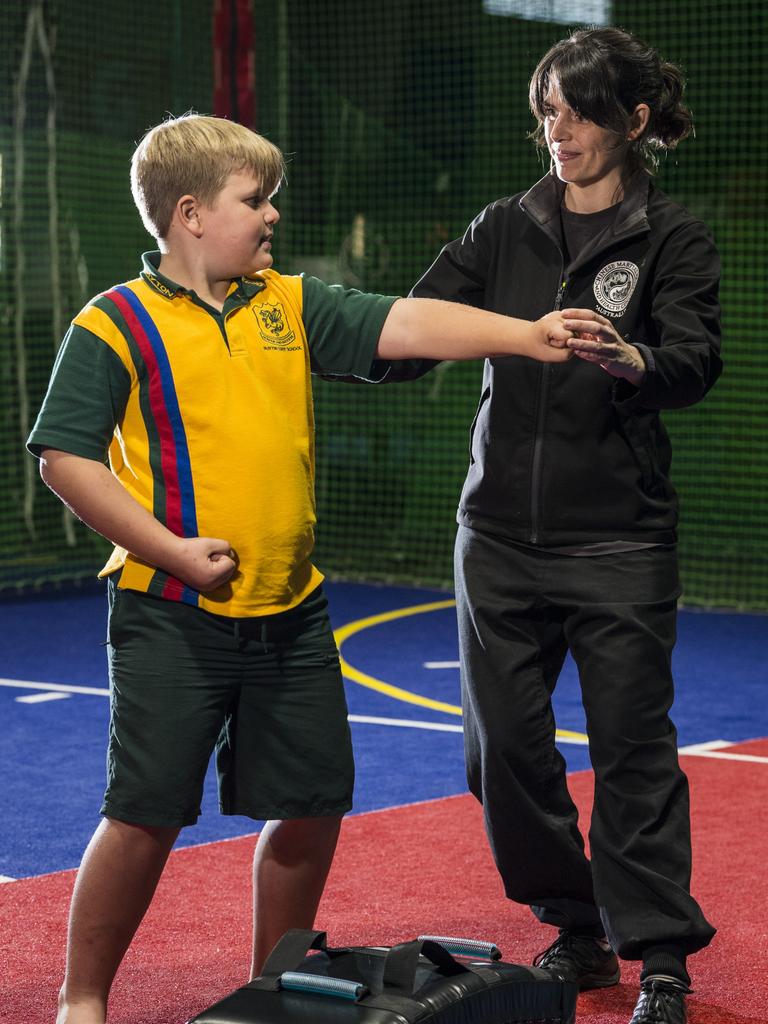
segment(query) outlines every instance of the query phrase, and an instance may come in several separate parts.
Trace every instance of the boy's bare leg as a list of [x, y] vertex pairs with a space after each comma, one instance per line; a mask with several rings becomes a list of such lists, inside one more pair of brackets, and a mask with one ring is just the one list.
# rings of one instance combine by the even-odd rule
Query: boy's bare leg
[[256, 846], [253, 868], [254, 902], [254, 929], [253, 956], [251, 978], [258, 975], [267, 956], [279, 938], [290, 928], [311, 928], [333, 858], [340, 830], [341, 816], [286, 820], [274, 820], [266, 823]]
[[104, 1024], [110, 987], [122, 959], [149, 905], [173, 844], [180, 830], [176, 828], [150, 828], [105, 818], [98, 827], [84, 854], [76, 881], [70, 908], [66, 975], [59, 997], [57, 1024]]

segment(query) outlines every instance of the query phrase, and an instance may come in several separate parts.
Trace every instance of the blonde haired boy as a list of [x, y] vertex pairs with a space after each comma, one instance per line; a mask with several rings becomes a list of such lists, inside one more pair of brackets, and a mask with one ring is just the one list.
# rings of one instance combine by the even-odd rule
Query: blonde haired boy
[[58, 1024], [104, 1024], [112, 980], [150, 901], [179, 830], [197, 821], [205, 769], [215, 749], [222, 812], [266, 821], [255, 850], [253, 975], [286, 928], [311, 927], [336, 845], [341, 817], [351, 807], [353, 764], [343, 687], [319, 572], [311, 562], [315, 523], [312, 373], [378, 382], [398, 376], [398, 360], [521, 355], [552, 362], [566, 361], [570, 334], [556, 312], [533, 324], [445, 302], [370, 295], [272, 271], [271, 242], [280, 215], [270, 201], [284, 175], [279, 149], [241, 126], [216, 118], [187, 114], [154, 127], [140, 143], [132, 161], [133, 196], [147, 228], [158, 240], [160, 252], [144, 254], [141, 275], [98, 296], [76, 316], [62, 346], [40, 414], [28, 441], [46, 483], [84, 522], [116, 545], [107, 565], [111, 710], [104, 816], [83, 857], [71, 904], [66, 973], [60, 996]]

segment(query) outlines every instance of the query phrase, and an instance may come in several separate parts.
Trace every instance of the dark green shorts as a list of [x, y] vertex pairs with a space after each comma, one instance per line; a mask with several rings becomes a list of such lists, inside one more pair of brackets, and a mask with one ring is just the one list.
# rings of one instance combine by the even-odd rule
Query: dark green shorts
[[116, 587], [110, 578], [108, 640], [111, 705], [106, 791], [101, 813], [120, 820], [152, 826], [193, 825], [199, 816], [203, 781], [211, 755], [215, 750], [221, 812], [262, 820], [338, 815], [351, 808], [354, 771], [345, 697], [338, 656], [321, 587], [297, 607], [283, 614], [250, 619], [235, 619], [214, 615], [193, 607]]

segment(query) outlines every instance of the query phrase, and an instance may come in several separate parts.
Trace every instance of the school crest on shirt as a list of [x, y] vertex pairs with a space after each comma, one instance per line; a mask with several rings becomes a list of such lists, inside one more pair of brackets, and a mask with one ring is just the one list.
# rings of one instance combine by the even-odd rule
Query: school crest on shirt
[[295, 340], [295, 332], [290, 329], [285, 313], [280, 303], [262, 303], [254, 306], [253, 310], [258, 322], [260, 334], [263, 340], [272, 346], [285, 347]]
[[593, 287], [594, 293], [598, 303], [598, 311], [609, 317], [619, 317], [624, 313], [637, 284], [639, 277], [639, 267], [630, 261], [622, 260], [608, 264], [596, 276]]

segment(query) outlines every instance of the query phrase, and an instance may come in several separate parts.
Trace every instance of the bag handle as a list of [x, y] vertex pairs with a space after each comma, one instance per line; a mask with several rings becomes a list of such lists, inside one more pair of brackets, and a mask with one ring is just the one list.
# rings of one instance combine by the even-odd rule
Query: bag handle
[[[367, 994], [366, 988], [353, 981], [341, 979], [342, 985], [337, 987], [329, 978], [323, 981], [316, 975], [296, 975], [296, 969], [311, 948], [320, 951], [331, 957], [350, 954], [350, 949], [327, 949], [327, 932], [301, 929], [290, 929], [278, 941], [265, 961], [261, 975], [245, 987], [276, 991], [283, 987], [299, 987], [317, 992], [324, 988], [323, 994], [342, 996], [358, 1000]], [[500, 953], [494, 944], [447, 937], [424, 937], [391, 947], [385, 955], [382, 982], [382, 994], [412, 998], [415, 986], [415, 979], [420, 957], [425, 956], [448, 977], [471, 972], [471, 968], [454, 959], [449, 949], [458, 955], [483, 955], [492, 960], [500, 958]], [[287, 986], [284, 979], [286, 973], [290, 979]]]
[[344, 998], [358, 1002], [367, 995], [369, 990], [365, 985], [358, 981], [299, 972], [286, 972], [280, 974], [280, 988], [305, 992], [310, 992], [321, 995]]
[[440, 967], [448, 977], [469, 972], [468, 968], [456, 960], [445, 947], [430, 939], [418, 939], [391, 947], [385, 958], [383, 977], [383, 992], [409, 997], [414, 995], [415, 978], [419, 957], [423, 955], [436, 966]]
[[455, 956], [480, 959], [491, 961], [497, 961], [501, 959], [502, 953], [494, 942], [449, 936], [431, 935], [419, 935], [418, 940], [430, 940], [441, 945]]
[[247, 987], [266, 989], [276, 991], [280, 988], [280, 976], [285, 972], [294, 971], [310, 949], [327, 952], [326, 932], [306, 929], [289, 929], [277, 942], [265, 961], [260, 976], [249, 983]]

